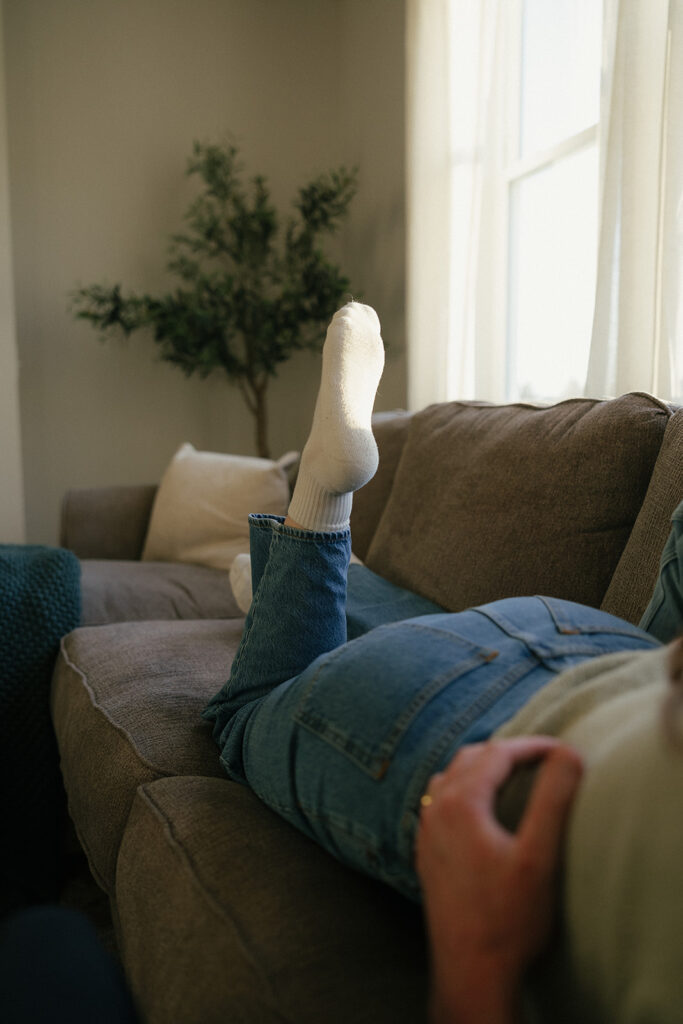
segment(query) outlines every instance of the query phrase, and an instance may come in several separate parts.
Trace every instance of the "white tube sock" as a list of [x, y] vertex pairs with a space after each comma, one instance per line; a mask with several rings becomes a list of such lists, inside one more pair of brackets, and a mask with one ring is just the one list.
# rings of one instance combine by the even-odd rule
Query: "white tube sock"
[[236, 555], [230, 570], [229, 577], [231, 588], [237, 604], [241, 611], [246, 615], [249, 610], [252, 600], [251, 559], [249, 553], [240, 553]]
[[310, 434], [302, 454], [300, 469], [288, 513], [289, 517], [305, 529], [329, 532], [346, 528], [349, 522], [353, 493], [372, 478], [378, 466], [378, 453], [371, 426], [371, 418], [376, 393], [384, 366], [384, 350], [377, 313], [369, 306], [351, 301], [336, 313], [328, 329], [323, 352], [322, 376]]

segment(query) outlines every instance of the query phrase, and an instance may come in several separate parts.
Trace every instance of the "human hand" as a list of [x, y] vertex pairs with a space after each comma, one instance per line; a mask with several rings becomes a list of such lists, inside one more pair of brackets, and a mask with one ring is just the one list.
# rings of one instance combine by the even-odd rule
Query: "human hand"
[[[443, 773], [432, 776], [423, 805], [416, 845], [416, 868], [421, 881], [432, 955], [432, 1019], [439, 1024], [465, 1024], [471, 1020], [481, 1024], [506, 1024], [515, 1020], [523, 973], [549, 941], [556, 908], [555, 884], [563, 834], [569, 809], [582, 773], [581, 759], [574, 750], [547, 737], [524, 737], [463, 747]], [[511, 834], [496, 821], [494, 814], [495, 794], [517, 764], [543, 759], [518, 832]]]

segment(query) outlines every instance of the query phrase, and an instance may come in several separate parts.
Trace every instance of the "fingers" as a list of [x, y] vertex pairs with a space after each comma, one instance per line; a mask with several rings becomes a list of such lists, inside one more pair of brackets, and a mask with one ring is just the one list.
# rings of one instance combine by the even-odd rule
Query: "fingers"
[[553, 865], [558, 857], [570, 807], [581, 779], [583, 767], [581, 759], [575, 751], [565, 746], [558, 746], [549, 756], [540, 769], [518, 832], [520, 843], [528, 849], [542, 862]]
[[431, 777], [427, 791], [428, 795], [434, 799], [454, 780], [467, 789], [471, 798], [490, 806], [498, 789], [516, 766], [546, 757], [560, 749], [568, 749], [555, 739], [543, 736], [532, 736], [468, 745], [462, 748], [444, 771]]

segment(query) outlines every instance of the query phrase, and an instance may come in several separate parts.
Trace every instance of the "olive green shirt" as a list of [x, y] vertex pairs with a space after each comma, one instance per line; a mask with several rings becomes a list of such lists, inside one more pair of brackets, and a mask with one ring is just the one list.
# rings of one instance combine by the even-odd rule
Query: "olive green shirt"
[[[585, 758], [585, 773], [571, 811], [562, 877], [561, 924], [558, 940], [529, 986], [529, 1018], [536, 1021], [617, 1024], [674, 1024], [683, 1021], [683, 741], [679, 750], [663, 728], [663, 707], [671, 689], [667, 673], [668, 648], [645, 652], [623, 652], [588, 661], [564, 673], [535, 696], [496, 736], [539, 734], [553, 735], [574, 746]], [[501, 794], [499, 814], [511, 827], [520, 817], [531, 780], [530, 773], [519, 772]], [[683, 721], [675, 727], [683, 734]]]

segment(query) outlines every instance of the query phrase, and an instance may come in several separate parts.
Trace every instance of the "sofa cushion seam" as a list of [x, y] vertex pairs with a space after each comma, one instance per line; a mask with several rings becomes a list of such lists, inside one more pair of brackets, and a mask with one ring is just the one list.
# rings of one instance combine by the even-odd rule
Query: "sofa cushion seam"
[[228, 914], [202, 881], [191, 857], [185, 847], [176, 836], [171, 819], [162, 809], [149, 791], [149, 784], [144, 784], [138, 787], [137, 796], [144, 801], [162, 826], [172, 845], [173, 850], [189, 876], [192, 884], [198, 889], [211, 910], [231, 928], [248, 962], [267, 990], [271, 1007], [283, 1024], [295, 1024], [290, 1018], [282, 1015], [270, 978], [263, 971], [242, 930], [232, 916]]
[[66, 663], [80, 678], [91, 700], [92, 705], [111, 727], [122, 737], [126, 740], [133, 750], [140, 764], [161, 777], [175, 777], [179, 774], [174, 771], [160, 767], [144, 756], [140, 750], [132, 734], [120, 724], [116, 722], [99, 701], [88, 681], [85, 672], [71, 660], [68, 653], [63, 639], [61, 643], [62, 654]]

